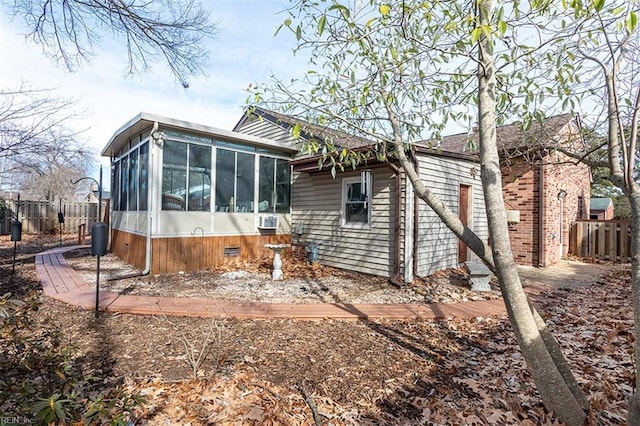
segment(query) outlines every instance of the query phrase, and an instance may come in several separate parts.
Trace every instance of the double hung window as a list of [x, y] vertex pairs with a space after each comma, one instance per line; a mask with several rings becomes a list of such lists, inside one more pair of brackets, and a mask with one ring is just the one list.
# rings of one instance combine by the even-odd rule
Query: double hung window
[[347, 227], [368, 228], [371, 222], [371, 192], [370, 185], [364, 184], [360, 177], [344, 178], [342, 182], [342, 224]]

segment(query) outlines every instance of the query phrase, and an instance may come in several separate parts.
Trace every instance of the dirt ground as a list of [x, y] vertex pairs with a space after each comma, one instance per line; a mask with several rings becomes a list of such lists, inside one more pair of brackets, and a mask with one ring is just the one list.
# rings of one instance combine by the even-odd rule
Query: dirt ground
[[575, 289], [583, 287], [588, 287], [594, 284], [601, 282], [603, 276], [611, 273], [616, 274], [622, 273], [628, 269], [628, 265], [605, 263], [586, 262], [577, 260], [564, 259], [559, 262], [544, 268], [529, 266], [517, 266], [524, 287], [525, 286], [534, 282], [542, 283], [554, 289]]
[[[554, 424], [555, 418], [543, 408], [505, 318], [437, 321], [321, 321], [212, 319], [153, 317], [106, 313], [95, 319], [92, 313], [44, 297], [34, 272], [33, 254], [57, 244], [45, 238], [36, 238], [20, 245], [16, 274], [11, 274], [12, 244], [2, 236], [0, 248], [2, 293], [10, 291], [17, 297], [36, 296], [41, 303], [32, 316], [38, 327], [58, 329], [73, 348], [76, 362], [88, 373], [103, 378], [105, 387], [120, 387], [140, 392], [148, 401], [135, 412], [135, 424], [315, 424], [313, 407], [319, 412], [321, 423], [338, 425], [381, 424], [397, 425], [432, 424]], [[554, 270], [553, 290], [540, 299], [540, 308], [566, 350], [572, 366], [596, 410], [591, 413], [592, 424], [624, 424], [626, 399], [632, 390], [631, 338], [631, 318], [626, 279], [621, 271], [600, 279], [599, 273], [613, 270], [609, 265], [588, 266], [588, 273], [570, 262]], [[529, 271], [528, 279], [543, 280], [544, 275]], [[193, 355], [202, 354], [201, 363], [195, 363]]]
[[[202, 298], [220, 299], [247, 302], [292, 303], [416, 303], [432, 302], [447, 303], [475, 300], [497, 299], [501, 297], [495, 281], [492, 291], [480, 292], [471, 292], [466, 272], [461, 269], [449, 269], [401, 287], [394, 285], [386, 278], [327, 267], [289, 256], [285, 258], [283, 268], [284, 280], [273, 281], [271, 277], [272, 265], [271, 258], [255, 262], [238, 262], [219, 269], [159, 275], [140, 275], [140, 271], [135, 269], [110, 254], [101, 258], [101, 290], [122, 294], [169, 297]], [[96, 272], [96, 259], [89, 255], [90, 248], [68, 251], [64, 256], [72, 266], [91, 286], [95, 286]]]

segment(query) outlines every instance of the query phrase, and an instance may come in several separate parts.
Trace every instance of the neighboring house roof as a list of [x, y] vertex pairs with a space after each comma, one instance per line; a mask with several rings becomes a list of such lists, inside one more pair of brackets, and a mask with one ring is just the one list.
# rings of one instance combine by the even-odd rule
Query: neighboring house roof
[[200, 134], [232, 142], [242, 142], [265, 148], [279, 149], [288, 152], [294, 152], [298, 150], [287, 144], [281, 143], [264, 138], [254, 136], [221, 129], [209, 126], [143, 112], [141, 112], [116, 131], [102, 151], [101, 156], [114, 156], [128, 143], [131, 138], [145, 131], [150, 130], [156, 121], [161, 128], [166, 128], [185, 131], [191, 133]]
[[[558, 139], [564, 129], [572, 122], [577, 124], [572, 114], [563, 114], [547, 118], [541, 122], [534, 122], [527, 131], [522, 131], [522, 123], [519, 122], [497, 128], [497, 143], [500, 153], [507, 153], [511, 155], [520, 155], [554, 148], [560, 140]], [[443, 137], [440, 144], [443, 149], [456, 152], [478, 153], [479, 134], [477, 130], [467, 133], [463, 133]]]
[[606, 210], [612, 206], [613, 202], [611, 198], [591, 198], [590, 201], [590, 210]]

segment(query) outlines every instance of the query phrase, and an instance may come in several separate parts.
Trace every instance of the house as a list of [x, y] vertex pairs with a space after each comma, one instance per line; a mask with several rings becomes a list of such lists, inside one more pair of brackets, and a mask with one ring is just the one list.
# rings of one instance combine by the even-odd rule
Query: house
[[[568, 113], [548, 118], [540, 123], [536, 122], [527, 130], [523, 132], [520, 122], [498, 128], [497, 139], [500, 154], [505, 206], [508, 210], [510, 237], [516, 263], [543, 267], [554, 263], [568, 253], [570, 225], [573, 221], [586, 219], [589, 209], [591, 175], [589, 167], [564, 154], [563, 149], [582, 153], [585, 147], [578, 119]], [[451, 151], [470, 154], [477, 153], [478, 130], [467, 133], [444, 137], [441, 142], [442, 148]]]
[[[328, 167], [319, 167], [319, 157], [298, 155], [293, 161], [291, 216], [293, 245], [300, 247], [318, 247], [318, 260], [325, 265], [387, 277], [398, 284], [411, 282], [416, 276], [426, 276], [442, 269], [459, 266], [460, 262], [479, 259], [464, 246], [427, 205], [416, 197], [404, 171], [394, 162], [379, 162], [373, 156], [355, 169], [349, 166], [333, 175]], [[437, 150], [424, 146], [416, 146], [410, 155], [419, 173], [435, 193], [473, 230], [483, 239], [487, 238], [487, 223], [477, 155]], [[329, 138], [336, 147], [367, 151], [372, 148], [371, 141], [274, 112], [258, 108], [246, 112], [233, 130], [256, 137], [266, 138], [281, 143], [294, 143], [292, 128], [302, 139], [326, 142]]]
[[290, 144], [142, 112], [116, 130], [101, 153], [111, 158], [111, 185], [110, 250], [117, 256], [136, 267], [155, 274], [206, 269], [231, 260], [260, 258], [271, 254], [264, 244], [290, 242], [291, 207], [290, 162], [297, 150]]
[[106, 201], [110, 199], [110, 192], [102, 190], [102, 195], [98, 189], [98, 185], [92, 182], [89, 192], [83, 197], [83, 201], [91, 203], [98, 203], [101, 197], [102, 201]]
[[614, 209], [613, 200], [610, 198], [591, 198], [590, 201], [589, 219], [601, 221], [614, 219]]

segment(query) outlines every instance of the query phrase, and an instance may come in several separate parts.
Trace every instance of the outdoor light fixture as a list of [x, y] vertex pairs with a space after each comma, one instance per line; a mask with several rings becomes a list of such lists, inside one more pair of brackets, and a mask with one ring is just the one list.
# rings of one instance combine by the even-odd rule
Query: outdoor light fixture
[[562, 189], [561, 189], [557, 195], [558, 200], [562, 201], [567, 195], [567, 194], [566, 190]]
[[97, 220], [92, 229], [92, 241], [91, 254], [97, 256], [96, 277], [96, 287], [95, 310], [95, 318], [99, 318], [99, 290], [100, 268], [100, 256], [106, 255], [107, 239], [107, 227], [105, 223], [101, 221], [102, 189], [102, 176], [103, 172], [101, 165], [99, 175], [99, 182], [91, 177], [83, 177], [71, 183], [75, 185], [83, 180], [90, 180], [97, 184], [99, 197], [97, 211]]

